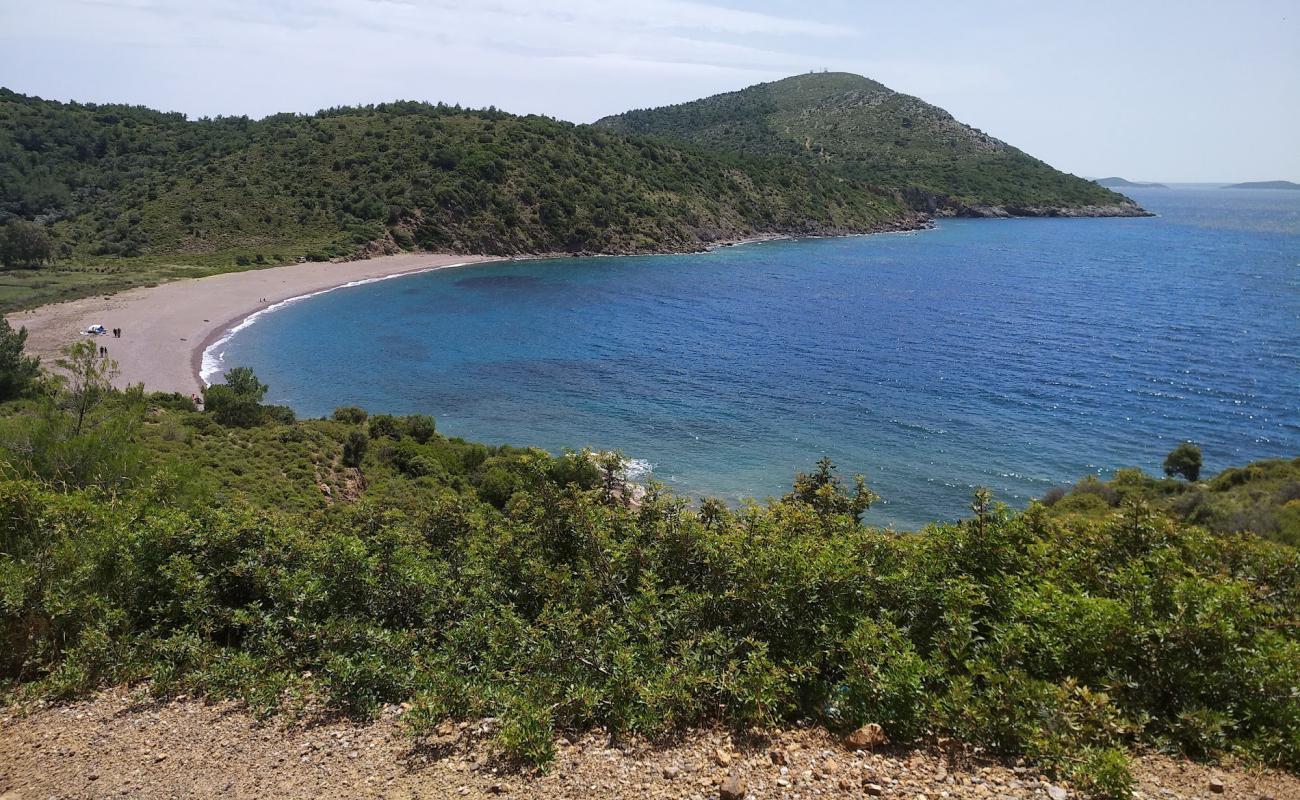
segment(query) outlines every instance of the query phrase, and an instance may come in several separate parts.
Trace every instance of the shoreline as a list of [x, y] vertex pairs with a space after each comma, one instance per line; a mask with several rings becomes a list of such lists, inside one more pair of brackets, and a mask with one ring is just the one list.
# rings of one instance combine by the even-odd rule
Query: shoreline
[[148, 391], [177, 392], [187, 396], [201, 392], [204, 385], [201, 375], [205, 351], [249, 320], [277, 306], [345, 287], [456, 266], [507, 260], [502, 257], [441, 253], [404, 253], [343, 262], [306, 262], [170, 282], [125, 290], [119, 293], [51, 304], [6, 315], [13, 326], [28, 329], [27, 351], [48, 367], [64, 346], [86, 336], [81, 332], [92, 323], [122, 329], [122, 337], [94, 336], [94, 341], [108, 349], [108, 356], [118, 362], [120, 371], [113, 383], [120, 387], [142, 382]]
[[[339, 290], [413, 275], [495, 261], [508, 260], [503, 258], [477, 257], [467, 256], [468, 260], [400, 271], [350, 281], [272, 302], [261, 303], [258, 307], [234, 317], [213, 329], [191, 352], [191, 369], [202, 387], [210, 385], [209, 376], [216, 373], [217, 369], [208, 370], [208, 355], [211, 350], [228, 341], [237, 333], [255, 323], [262, 315], [295, 303]], [[390, 257], [379, 256], [354, 262], [339, 262], [344, 263], [362, 263]]]
[[[120, 372], [112, 382], [120, 388], [141, 382], [148, 391], [200, 394], [217, 367], [208, 359], [208, 352], [274, 309], [339, 289], [443, 269], [492, 262], [598, 257], [606, 254], [544, 253], [516, 256], [497, 256], [442, 253], [402, 253], [371, 256], [348, 261], [304, 262], [168, 282], [40, 306], [6, 315], [12, 325], [28, 330], [27, 352], [40, 358], [44, 367], [49, 367], [65, 345], [85, 337], [84, 330], [93, 323], [122, 329], [122, 337], [104, 336], [93, 339], [108, 349], [108, 357], [118, 362]], [[651, 254], [607, 254], [611, 258], [626, 255], [675, 255], [705, 252], [744, 245], [809, 238], [831, 238], [832, 234], [762, 234], [716, 241], [698, 249], [685, 251], [668, 250]], [[860, 236], [923, 231], [933, 227], [933, 221], [924, 224], [841, 235]]]
[[[208, 369], [208, 354], [213, 349], [256, 322], [260, 316], [288, 305], [342, 289], [446, 269], [505, 261], [512, 262], [580, 258], [621, 257], [634, 257], [638, 255], [680, 255], [709, 252], [725, 248], [778, 241], [789, 241], [801, 238], [829, 238], [825, 237], [803, 237], [787, 234], [759, 234], [740, 239], [718, 241], [696, 251], [667, 251], [645, 254], [601, 254], [544, 253], [516, 256], [499, 256], [407, 253], [373, 256], [347, 261], [323, 263], [356, 264], [379, 262], [388, 259], [404, 259], [421, 255], [439, 258], [456, 256], [460, 261], [401, 270], [358, 279], [270, 302], [266, 302], [213, 328], [191, 352], [190, 366], [201, 390], [209, 384], [208, 376], [217, 373], [217, 369]], [[925, 228], [900, 231], [884, 231], [846, 235], [851, 236], [868, 236], [883, 233], [912, 232]]]
[[[330, 286], [273, 302], [267, 302], [214, 328], [191, 353], [191, 368], [201, 389], [210, 384], [208, 377], [218, 370], [208, 368], [208, 354], [213, 349], [256, 322], [260, 316], [291, 304], [342, 289], [413, 275], [478, 264], [506, 261], [513, 262], [577, 258], [630, 257], [637, 255], [683, 255], [692, 252], [702, 253], [738, 246], [804, 238], [788, 234], [760, 234], [749, 237], [715, 242], [697, 251], [665, 251], [647, 254], [600, 254], [545, 253], [516, 256], [493, 256], [471, 255], [461, 256], [462, 261], [393, 272]], [[367, 263], [392, 258], [402, 258], [419, 255], [414, 253], [372, 256], [351, 261], [327, 263]], [[847, 235], [854, 236], [867, 236], [881, 233], [914, 232], [910, 229], [906, 231], [885, 231]], [[428, 254], [441, 258], [453, 254]]]

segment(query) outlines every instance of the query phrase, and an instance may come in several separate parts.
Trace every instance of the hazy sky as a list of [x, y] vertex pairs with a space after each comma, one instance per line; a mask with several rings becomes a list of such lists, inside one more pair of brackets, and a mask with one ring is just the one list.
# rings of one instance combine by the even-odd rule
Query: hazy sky
[[396, 99], [440, 100], [586, 122], [616, 111], [678, 102], [816, 68], [858, 72], [944, 107], [960, 118], [1072, 173], [1166, 181], [1300, 179], [1300, 0], [1104, 0], [899, 3], [861, 0], [277, 0], [0, 0], [0, 86], [53, 99], [135, 103], [197, 115], [272, 113]]

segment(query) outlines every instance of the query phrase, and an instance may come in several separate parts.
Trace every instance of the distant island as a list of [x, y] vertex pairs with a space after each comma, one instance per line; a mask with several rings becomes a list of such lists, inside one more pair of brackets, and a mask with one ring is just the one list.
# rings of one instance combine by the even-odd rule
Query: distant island
[[1094, 183], [1107, 188], [1149, 188], [1168, 189], [1169, 187], [1161, 183], [1149, 182], [1139, 182], [1131, 181], [1121, 177], [1114, 176], [1104, 178], [1094, 179]]
[[1222, 188], [1235, 189], [1271, 189], [1300, 190], [1300, 184], [1294, 182], [1283, 180], [1273, 180], [1271, 181], [1262, 181], [1237, 183], [1228, 185]]

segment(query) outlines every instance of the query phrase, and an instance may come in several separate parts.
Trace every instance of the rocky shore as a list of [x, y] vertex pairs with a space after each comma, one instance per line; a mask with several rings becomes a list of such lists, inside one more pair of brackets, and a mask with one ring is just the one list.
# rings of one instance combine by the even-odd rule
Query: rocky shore
[[1074, 207], [1032, 206], [1019, 207], [1011, 206], [965, 206], [955, 211], [951, 216], [986, 218], [1044, 217], [1077, 218], [1130, 217], [1150, 217], [1155, 215], [1133, 203], [1122, 203], [1107, 205], [1090, 205]]

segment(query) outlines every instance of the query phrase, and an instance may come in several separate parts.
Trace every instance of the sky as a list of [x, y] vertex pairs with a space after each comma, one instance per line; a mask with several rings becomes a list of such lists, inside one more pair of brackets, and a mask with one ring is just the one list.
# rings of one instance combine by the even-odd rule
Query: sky
[[609, 113], [684, 101], [812, 70], [854, 71], [945, 108], [959, 118], [1069, 172], [1090, 177], [1117, 175], [1136, 180], [1187, 181], [1300, 180], [1300, 0], [1081, 0], [899, 3], [870, 0], [191, 0], [0, 0], [0, 86], [48, 99], [132, 103], [199, 116], [266, 114], [399, 99], [440, 101], [589, 122]]

